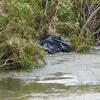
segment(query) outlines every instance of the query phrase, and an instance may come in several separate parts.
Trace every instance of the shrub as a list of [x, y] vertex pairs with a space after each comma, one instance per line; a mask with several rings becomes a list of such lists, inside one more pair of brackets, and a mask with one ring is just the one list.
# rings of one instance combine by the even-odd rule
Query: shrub
[[35, 68], [35, 67], [40, 65], [40, 62], [38, 61], [43, 61], [42, 65], [43, 63], [44, 65], [45, 61], [44, 58], [45, 54], [41, 48], [37, 43], [30, 40], [27, 40], [16, 37], [12, 37], [8, 40], [7, 40], [4, 42], [0, 44], [0, 66], [1, 64], [0, 68], [2, 69], [6, 69], [4, 70], [9, 69], [30, 69]]
[[[3, 0], [5, 1], [0, 1], [0, 11], [1, 9], [0, 16], [0, 68], [3, 69], [28, 69], [36, 67], [40, 65], [41, 62], [41, 64], [45, 63], [44, 59], [45, 53], [41, 48], [37, 39], [39, 35], [39, 34], [36, 29], [37, 23], [35, 23], [36, 21], [36, 16], [39, 14], [35, 15], [34, 12], [34, 7], [32, 7], [28, 1], [29, 0]], [[39, 24], [38, 25], [39, 27]]]
[[73, 51], [80, 52], [86, 52], [90, 50], [90, 48], [91, 50], [94, 44], [92, 38], [91, 40], [91, 36], [90, 38], [82, 35], [80, 36], [75, 35], [77, 34], [73, 34], [73, 36], [72, 34], [70, 38], [73, 45]]

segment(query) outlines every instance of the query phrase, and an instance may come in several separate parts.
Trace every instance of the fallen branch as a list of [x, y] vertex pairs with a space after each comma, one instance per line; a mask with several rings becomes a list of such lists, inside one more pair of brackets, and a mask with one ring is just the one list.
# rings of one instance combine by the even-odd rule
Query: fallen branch
[[7, 59], [4, 64], [0, 65], [0, 69], [1, 68], [7, 65], [7, 62], [10, 60], [8, 59]]

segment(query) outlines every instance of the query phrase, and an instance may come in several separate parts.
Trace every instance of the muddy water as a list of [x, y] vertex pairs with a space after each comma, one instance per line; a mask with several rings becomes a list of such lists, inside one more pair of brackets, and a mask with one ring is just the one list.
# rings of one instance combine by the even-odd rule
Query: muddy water
[[58, 53], [60, 54], [51, 55], [47, 57], [47, 65], [41, 68], [28, 72], [22, 71], [18, 72], [0, 72], [0, 100], [100, 100], [100, 47], [96, 47], [96, 50], [93, 51], [87, 54], [70, 53], [66, 54]]

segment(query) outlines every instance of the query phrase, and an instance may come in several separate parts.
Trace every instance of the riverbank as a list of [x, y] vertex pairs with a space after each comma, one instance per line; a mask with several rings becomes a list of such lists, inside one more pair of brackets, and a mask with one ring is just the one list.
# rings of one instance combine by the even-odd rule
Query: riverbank
[[16, 1], [8, 0], [2, 0], [4, 1], [0, 1], [0, 68], [3, 69], [12, 69], [10, 70], [17, 69], [30, 69], [35, 68], [40, 65], [42, 65], [40, 63], [45, 64], [45, 59], [46, 53], [40, 46], [40, 38], [49, 34], [53, 35], [57, 35], [64, 38], [69, 40], [72, 42], [73, 50], [73, 51], [78, 52], [85, 52], [89, 50], [94, 46], [95, 42], [95, 37], [98, 41], [99, 37], [99, 28], [100, 24], [97, 22], [100, 20], [99, 17], [100, 6], [98, 1], [89, 1], [89, 2], [82, 0], [83, 1], [78, 1], [74, 0], [74, 1], [70, 0], [68, 1], [64, 0], [60, 1], [56, 0], [55, 1], [49, 0], [51, 1], [45, 0], [25, 0], [27, 1], [21, 0], [14, 0]]

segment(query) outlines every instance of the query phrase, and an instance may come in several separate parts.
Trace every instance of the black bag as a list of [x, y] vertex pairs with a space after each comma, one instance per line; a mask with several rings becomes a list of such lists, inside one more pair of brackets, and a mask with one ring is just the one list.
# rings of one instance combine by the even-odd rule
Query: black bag
[[71, 50], [71, 42], [69, 41], [67, 41], [63, 39], [60, 37], [53, 36], [49, 36], [49, 37], [41, 39], [40, 42], [41, 47], [42, 46], [44, 50], [48, 52], [50, 54], [52, 54], [60, 52], [70, 52]]

